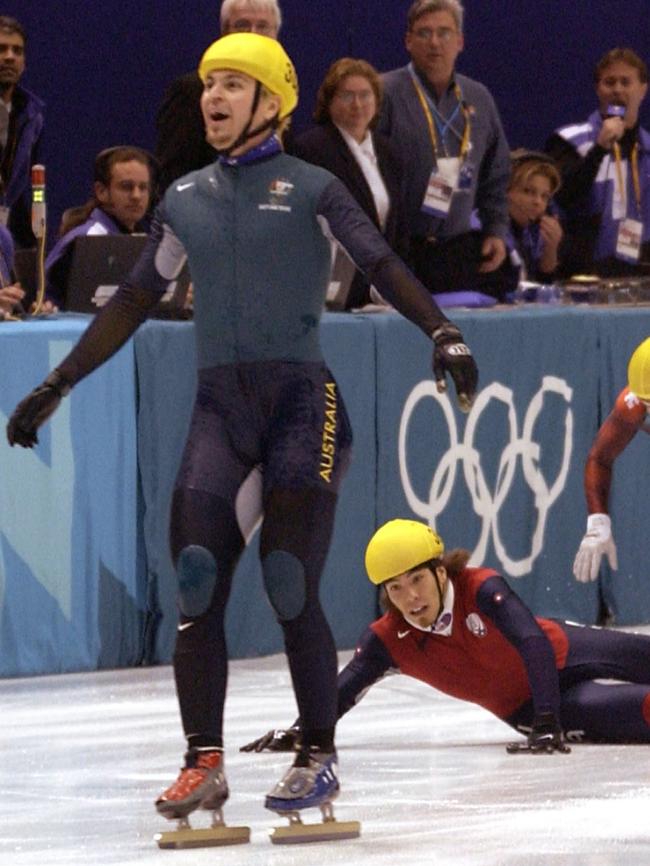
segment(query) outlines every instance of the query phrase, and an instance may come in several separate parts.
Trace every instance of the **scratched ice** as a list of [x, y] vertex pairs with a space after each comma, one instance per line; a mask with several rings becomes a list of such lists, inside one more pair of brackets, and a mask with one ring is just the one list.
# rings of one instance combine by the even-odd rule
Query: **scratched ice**
[[[271, 846], [266, 833], [277, 817], [263, 809], [263, 796], [284, 771], [289, 756], [240, 754], [237, 747], [269, 729], [293, 721], [295, 709], [283, 656], [232, 663], [226, 709], [227, 771], [232, 789], [225, 820], [252, 827], [250, 846], [170, 852], [157, 850], [152, 840], [154, 832], [171, 827], [154, 813], [153, 799], [176, 775], [183, 749], [171, 671], [168, 667], [0, 681], [3, 735], [0, 745], [0, 794], [2, 801], [1, 866], [150, 866], [168, 863], [177, 866], [311, 866], [317, 859], [331, 866], [393, 866], [395, 862], [441, 866], [646, 866], [650, 861], [650, 748], [639, 746], [574, 746], [571, 756], [507, 756], [504, 746], [513, 736], [508, 728], [480, 709], [453, 700], [404, 677], [392, 677], [379, 684], [341, 722], [337, 733], [343, 791], [336, 805], [337, 818], [362, 821], [362, 836], [356, 840], [285, 847]], [[196, 825], [207, 824], [207, 812], [194, 820]]]

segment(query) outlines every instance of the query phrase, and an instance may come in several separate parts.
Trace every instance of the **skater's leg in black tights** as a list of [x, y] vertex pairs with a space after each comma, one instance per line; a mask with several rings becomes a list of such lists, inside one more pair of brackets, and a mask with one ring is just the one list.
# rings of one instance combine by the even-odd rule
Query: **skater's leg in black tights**
[[285, 646], [303, 732], [303, 745], [316, 747], [323, 751], [332, 751], [337, 711], [337, 659], [334, 641], [319, 600], [319, 583], [331, 537], [337, 496], [317, 488], [302, 490], [273, 490], [265, 500], [265, 517], [262, 530], [261, 547], [262, 566], [266, 589], [284, 633]]

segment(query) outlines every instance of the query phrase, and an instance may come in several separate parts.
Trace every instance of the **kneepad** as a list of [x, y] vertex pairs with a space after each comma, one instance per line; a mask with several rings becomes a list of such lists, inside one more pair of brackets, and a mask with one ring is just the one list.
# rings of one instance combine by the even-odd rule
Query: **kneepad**
[[306, 599], [306, 592], [304, 566], [298, 558], [285, 551], [277, 550], [270, 553], [264, 558], [262, 566], [265, 587], [271, 604], [279, 619], [287, 621], [294, 619], [300, 615], [304, 608]]
[[218, 573], [216, 561], [212, 553], [207, 549], [198, 545], [191, 545], [181, 550], [177, 562], [177, 573], [179, 588], [179, 606], [184, 615], [188, 617], [196, 617], [206, 612], [210, 605], [216, 586]]

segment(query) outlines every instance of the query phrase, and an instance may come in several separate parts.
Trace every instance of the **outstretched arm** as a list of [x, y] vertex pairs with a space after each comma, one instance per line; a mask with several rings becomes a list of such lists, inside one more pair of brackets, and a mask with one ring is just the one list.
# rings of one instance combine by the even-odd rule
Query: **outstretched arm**
[[340, 181], [335, 179], [324, 189], [318, 204], [317, 213], [325, 234], [336, 240], [354, 263], [387, 301], [404, 316], [420, 328], [434, 343], [434, 358], [433, 365], [438, 391], [446, 390], [445, 374], [449, 373], [456, 387], [460, 409], [468, 411], [475, 397], [478, 379], [478, 371], [470, 349], [465, 345], [460, 330], [446, 318], [429, 292], [390, 248], [381, 234]]
[[[164, 292], [170, 280], [175, 279], [185, 260], [184, 250], [169, 228], [164, 223], [161, 210], [153, 226], [146, 246], [132, 272], [110, 301], [97, 315], [74, 348], [44, 382], [19, 403], [9, 420], [7, 434], [9, 443], [31, 448], [38, 442], [37, 430], [52, 414], [74, 385], [115, 354], [136, 330]], [[159, 272], [155, 261], [165, 261], [165, 273]], [[163, 246], [169, 254], [157, 258], [157, 254]]]
[[643, 424], [646, 415], [645, 406], [625, 388], [618, 397], [613, 410], [602, 425], [596, 436], [587, 458], [584, 475], [584, 486], [588, 512], [587, 529], [576, 555], [573, 568], [574, 575], [578, 581], [585, 582], [597, 579], [603, 554], [607, 556], [611, 568], [617, 570], [617, 552], [611, 529], [611, 522], [609, 514], [609, 497], [614, 462], [627, 446]]
[[[480, 610], [487, 615], [520, 655], [526, 669], [533, 702], [534, 720], [525, 749], [535, 752], [570, 751], [564, 744], [563, 735], [560, 725], [560, 699], [559, 680], [553, 648], [549, 640], [530, 610], [501, 577], [495, 576], [485, 581], [477, 593], [477, 603]], [[520, 751], [518, 747], [510, 751]]]

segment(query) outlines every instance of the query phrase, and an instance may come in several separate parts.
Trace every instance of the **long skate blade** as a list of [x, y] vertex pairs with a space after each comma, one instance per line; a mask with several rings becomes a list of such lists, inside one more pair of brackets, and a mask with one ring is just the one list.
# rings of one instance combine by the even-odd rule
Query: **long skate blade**
[[222, 826], [221, 827], [199, 828], [187, 828], [155, 834], [154, 839], [161, 849], [181, 849], [232, 845], [250, 842], [250, 828], [245, 826], [238, 827]]
[[507, 744], [506, 751], [510, 754], [519, 754], [523, 753], [536, 754], [553, 754], [556, 752], [567, 754], [571, 752], [570, 747], [564, 745], [559, 749], [549, 748], [534, 748], [525, 742], [514, 742]]
[[506, 750], [508, 754], [530, 753], [531, 751], [530, 747], [527, 742], [523, 741], [524, 742], [511, 742], [506, 745]]
[[361, 826], [359, 821], [351, 821], [343, 822], [335, 820], [331, 820], [320, 823], [311, 824], [293, 823], [288, 826], [274, 828], [270, 830], [270, 839], [273, 844], [293, 844], [323, 841], [331, 841], [356, 838], [360, 836]]

